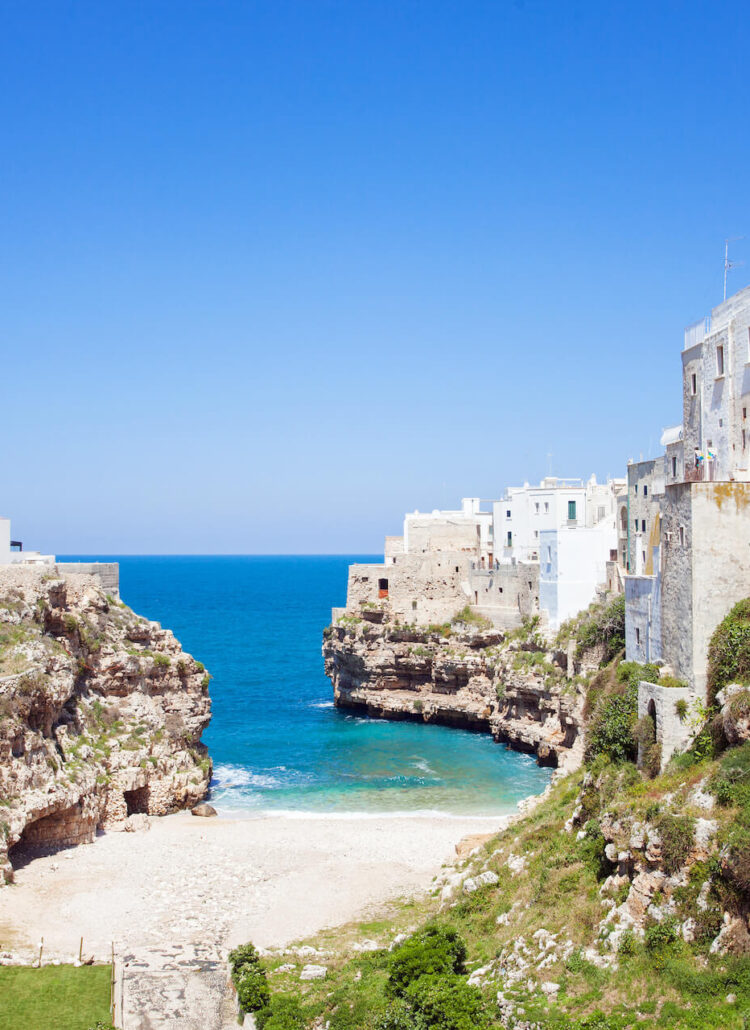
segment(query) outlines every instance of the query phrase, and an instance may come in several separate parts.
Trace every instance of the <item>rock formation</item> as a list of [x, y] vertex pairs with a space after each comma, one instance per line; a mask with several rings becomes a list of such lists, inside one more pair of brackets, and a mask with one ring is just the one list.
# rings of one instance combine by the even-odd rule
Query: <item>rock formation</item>
[[139, 616], [121, 602], [105, 594], [94, 576], [58, 573], [52, 566], [18, 566], [0, 568], [0, 883], [11, 880], [14, 859], [29, 849], [89, 842], [101, 828], [125, 828], [136, 814], [160, 815], [191, 806], [207, 794], [212, 764], [199, 737], [210, 720], [209, 677], [201, 664], [185, 653], [171, 632]]
[[482, 625], [455, 622], [438, 627], [419, 628], [400, 625], [377, 610], [362, 610], [361, 616], [345, 614], [326, 630], [323, 648], [326, 672], [333, 684], [335, 704], [379, 717], [434, 722], [491, 733], [496, 740], [523, 751], [536, 753], [540, 764], [573, 769], [581, 763], [583, 751], [582, 728], [583, 689], [568, 677], [568, 653], [553, 650], [529, 627], [506, 635]]

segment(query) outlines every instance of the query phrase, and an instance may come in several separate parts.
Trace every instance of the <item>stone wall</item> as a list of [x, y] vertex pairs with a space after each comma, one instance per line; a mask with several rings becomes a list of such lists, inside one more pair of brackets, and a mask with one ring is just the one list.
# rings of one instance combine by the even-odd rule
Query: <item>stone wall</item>
[[104, 591], [115, 599], [119, 599], [119, 564], [112, 562], [78, 562], [72, 563], [56, 562], [55, 567], [60, 575], [71, 573], [91, 575], [96, 577]]
[[[661, 746], [661, 770], [665, 768], [669, 760], [675, 752], [685, 750], [694, 736], [694, 731], [689, 717], [680, 718], [676, 709], [676, 702], [682, 700], [689, 706], [694, 702], [696, 695], [690, 688], [666, 687], [641, 680], [638, 690], [638, 719], [650, 714], [654, 718], [656, 727], [656, 738]], [[641, 761], [641, 755], [639, 746], [639, 766]]]

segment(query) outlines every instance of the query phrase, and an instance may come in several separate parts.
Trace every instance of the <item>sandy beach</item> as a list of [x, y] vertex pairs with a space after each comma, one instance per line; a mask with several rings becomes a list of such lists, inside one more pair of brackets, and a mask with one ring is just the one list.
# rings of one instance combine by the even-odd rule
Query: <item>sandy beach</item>
[[[403, 817], [265, 817], [242, 819], [201, 819], [184, 813], [149, 820], [149, 831], [103, 834], [93, 843], [35, 859], [16, 871], [16, 883], [0, 892], [0, 948], [31, 957], [43, 936], [45, 957], [68, 959], [77, 954], [81, 936], [84, 940], [83, 954], [108, 959], [113, 944], [117, 955], [128, 957], [133, 965], [158, 966], [164, 952], [219, 958], [236, 943], [252, 940], [258, 947], [277, 947], [367, 914], [389, 899], [426, 888], [441, 865], [455, 857], [455, 845], [467, 835], [491, 832], [501, 824], [502, 818], [417, 816]], [[217, 1015], [209, 1013], [199, 1006], [204, 1026], [224, 1026]], [[152, 1025], [191, 1025], [187, 1012], [181, 1017]], [[132, 1014], [127, 1027], [140, 1025]]]

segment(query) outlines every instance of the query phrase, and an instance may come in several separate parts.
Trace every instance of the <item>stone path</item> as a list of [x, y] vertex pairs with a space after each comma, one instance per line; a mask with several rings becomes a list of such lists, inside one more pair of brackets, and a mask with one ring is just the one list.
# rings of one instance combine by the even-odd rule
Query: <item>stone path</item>
[[237, 1026], [236, 1012], [232, 995], [229, 989], [227, 964], [212, 947], [197, 945], [185, 945], [172, 948], [149, 947], [125, 953], [116, 960], [115, 1007], [115, 1024], [123, 1030], [228, 1030]]

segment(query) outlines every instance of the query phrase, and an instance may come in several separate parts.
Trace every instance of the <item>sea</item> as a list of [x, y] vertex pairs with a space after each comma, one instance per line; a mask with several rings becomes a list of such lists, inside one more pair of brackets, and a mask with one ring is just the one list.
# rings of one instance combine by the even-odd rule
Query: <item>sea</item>
[[439, 726], [365, 718], [333, 707], [331, 682], [325, 676], [321, 652], [323, 628], [330, 623], [330, 607], [345, 605], [348, 564], [379, 559], [369, 556], [78, 556], [60, 556], [60, 560], [119, 561], [121, 598], [137, 612], [173, 631], [185, 649], [204, 664], [211, 675], [212, 721], [203, 736], [215, 765], [209, 800], [222, 816], [276, 815], [290, 817], [319, 814], [364, 817], [379, 815], [498, 815], [513, 811], [520, 799], [541, 792], [549, 781], [551, 770], [538, 767], [533, 758], [494, 743], [488, 735]]

